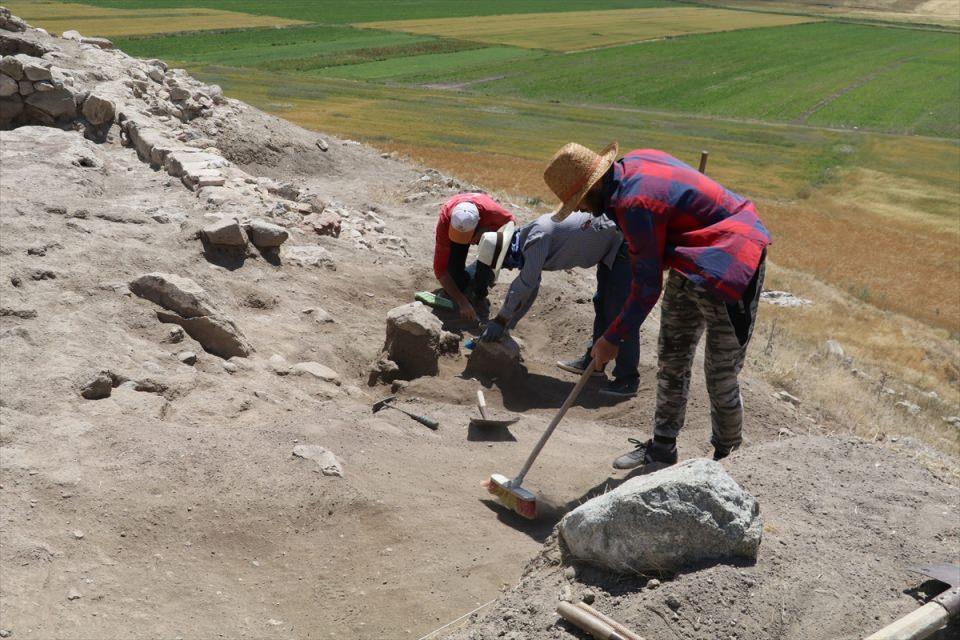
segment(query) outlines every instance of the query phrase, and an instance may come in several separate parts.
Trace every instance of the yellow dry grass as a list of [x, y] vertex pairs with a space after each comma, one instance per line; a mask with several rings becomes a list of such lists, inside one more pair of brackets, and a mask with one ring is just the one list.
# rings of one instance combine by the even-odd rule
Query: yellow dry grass
[[163, 33], [276, 26], [284, 26], [304, 23], [296, 20], [211, 9], [191, 8], [149, 9], [116, 9], [71, 3], [47, 2], [32, 0], [10, 0], [4, 3], [14, 14], [20, 16], [33, 26], [43, 28], [53, 33], [61, 33], [67, 30], [76, 30], [87, 36], [115, 37], [149, 35]]
[[658, 8], [525, 14], [479, 17], [389, 21], [356, 24], [360, 27], [446, 37], [487, 43], [556, 51], [574, 51], [689, 34], [788, 25], [818, 21], [815, 17], [746, 12], [713, 8], [672, 7]]

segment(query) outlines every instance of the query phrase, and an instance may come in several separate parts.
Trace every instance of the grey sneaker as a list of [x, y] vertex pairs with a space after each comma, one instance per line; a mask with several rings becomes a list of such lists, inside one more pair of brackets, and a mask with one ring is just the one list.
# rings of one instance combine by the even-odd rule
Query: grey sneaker
[[[556, 363], [559, 368], [566, 371], [580, 375], [582, 375], [585, 369], [593, 363], [588, 353], [579, 358], [570, 360], [563, 360]], [[604, 371], [594, 371], [592, 375], [594, 377], [604, 377], [605, 375]]]
[[629, 437], [627, 441], [636, 446], [633, 450], [622, 455], [613, 462], [613, 468], [620, 470], [632, 469], [638, 467], [643, 466], [651, 471], [676, 464], [678, 457], [677, 447], [668, 448], [655, 442], [651, 439], [644, 442]]

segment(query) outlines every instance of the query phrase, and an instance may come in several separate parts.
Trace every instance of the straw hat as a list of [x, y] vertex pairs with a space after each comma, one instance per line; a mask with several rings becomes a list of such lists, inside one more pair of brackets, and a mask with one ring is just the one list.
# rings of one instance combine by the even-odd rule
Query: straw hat
[[452, 211], [448, 235], [451, 242], [462, 244], [470, 244], [472, 238], [475, 230], [479, 223], [480, 217], [478, 208], [473, 202], [461, 202], [456, 205]]
[[478, 261], [490, 267], [497, 278], [510, 247], [515, 231], [515, 223], [511, 220], [495, 232], [486, 232], [482, 234], [478, 246]]
[[613, 142], [598, 154], [583, 146], [576, 143], [569, 143], [563, 147], [554, 155], [544, 173], [545, 182], [562, 203], [560, 207], [553, 217], [554, 221], [561, 222], [574, 210], [586, 194], [604, 175], [616, 159], [618, 152], [618, 142]]

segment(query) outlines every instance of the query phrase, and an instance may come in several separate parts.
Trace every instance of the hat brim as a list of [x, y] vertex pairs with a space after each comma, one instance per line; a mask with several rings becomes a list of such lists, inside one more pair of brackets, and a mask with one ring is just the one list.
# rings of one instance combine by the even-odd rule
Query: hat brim
[[497, 231], [502, 243], [499, 250], [496, 254], [496, 258], [491, 267], [494, 273], [495, 277], [498, 277], [506, 256], [509, 250], [515, 232], [516, 226], [513, 221], [509, 221]]
[[569, 216], [577, 207], [583, 198], [590, 190], [606, 173], [615, 161], [618, 154], [618, 142], [612, 142], [598, 154], [601, 160], [581, 190], [563, 202], [558, 210], [553, 214], [552, 219], [556, 222], [561, 222]]

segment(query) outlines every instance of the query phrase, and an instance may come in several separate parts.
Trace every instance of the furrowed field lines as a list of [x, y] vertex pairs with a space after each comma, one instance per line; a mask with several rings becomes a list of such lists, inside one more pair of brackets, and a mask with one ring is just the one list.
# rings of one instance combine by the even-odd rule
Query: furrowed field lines
[[[469, 90], [484, 94], [588, 104], [605, 104], [784, 122], [803, 118], [820, 125], [870, 128], [948, 137], [960, 135], [960, 35], [832, 23], [820, 23], [709, 34], [516, 62], [508, 66], [486, 65], [467, 71], [412, 76], [397, 70], [405, 82], [458, 83], [497, 76], [502, 78], [472, 86]], [[810, 116], [804, 115], [824, 99], [833, 98]]]
[[387, 21], [358, 24], [361, 27], [464, 39], [519, 47], [557, 51], [572, 51], [688, 34], [787, 25], [816, 21], [817, 18], [690, 7], [640, 9], [532, 14], [488, 17], [481, 20], [474, 18], [452, 18], [433, 20]]
[[240, 29], [269, 26], [274, 27], [302, 23], [298, 20], [210, 9], [184, 8], [162, 9], [114, 9], [88, 6], [83, 4], [38, 2], [31, 0], [13, 0], [3, 2], [13, 13], [22, 17], [35, 26], [41, 27], [56, 34], [73, 29], [81, 32], [85, 35], [110, 37], [146, 35], [187, 31], [197, 31], [219, 29]]
[[375, 21], [407, 19], [424, 19], [463, 16], [484, 16], [525, 13], [674, 6], [669, 0], [386, 0], [133, 0], [86, 0], [87, 4], [124, 9], [162, 8], [190, 8], [201, 7], [227, 10], [259, 15], [271, 15], [326, 24], [344, 24]]

